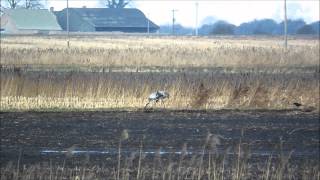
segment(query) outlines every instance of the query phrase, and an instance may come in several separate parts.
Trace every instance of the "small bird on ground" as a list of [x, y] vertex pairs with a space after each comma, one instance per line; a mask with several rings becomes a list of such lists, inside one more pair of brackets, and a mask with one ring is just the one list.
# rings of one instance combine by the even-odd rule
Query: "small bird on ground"
[[316, 108], [312, 106], [307, 106], [300, 103], [294, 102], [293, 105], [294, 105], [302, 111], [305, 112], [311, 112], [315, 110], [316, 110]]
[[300, 103], [294, 102], [296, 103], [292, 103], [297, 107], [299, 107], [303, 105]]
[[169, 98], [169, 93], [165, 91], [157, 91], [155, 92], [154, 92], [149, 95], [148, 102], [145, 106], [144, 108], [146, 109], [147, 107], [151, 102], [156, 103], [159, 101], [161, 101], [162, 104], [164, 104], [163, 100], [167, 98]]

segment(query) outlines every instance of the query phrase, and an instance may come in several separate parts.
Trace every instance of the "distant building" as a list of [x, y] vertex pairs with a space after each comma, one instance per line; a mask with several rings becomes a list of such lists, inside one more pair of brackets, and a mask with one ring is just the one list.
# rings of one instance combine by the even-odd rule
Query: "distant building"
[[45, 9], [7, 9], [9, 10], [5, 10], [1, 17], [1, 33], [22, 34], [47, 33], [61, 31], [62, 29], [58, 23], [54, 14], [51, 12]]
[[[111, 31], [138, 33], [143, 32], [147, 32], [149, 26], [149, 32], [155, 32], [160, 28], [147, 18], [140, 10], [132, 8], [88, 8], [84, 7], [82, 8], [69, 8], [69, 30], [75, 32], [113, 32]], [[63, 30], [67, 30], [67, 19], [66, 17], [67, 13], [67, 9], [62, 9], [64, 10], [55, 12], [57, 19]]]

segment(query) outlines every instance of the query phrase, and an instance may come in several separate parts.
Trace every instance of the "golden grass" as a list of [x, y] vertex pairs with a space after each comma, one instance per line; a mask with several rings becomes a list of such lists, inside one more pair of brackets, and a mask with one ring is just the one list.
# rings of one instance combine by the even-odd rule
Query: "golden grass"
[[289, 49], [285, 52], [283, 48], [283, 41], [279, 38], [205, 38], [179, 37], [143, 37], [125, 36], [119, 37], [105, 36], [72, 36], [70, 40], [71, 42], [71, 47], [67, 49], [65, 36], [8, 36], [1, 38], [1, 65], [44, 65], [83, 66], [118, 67], [131, 67], [135, 68], [148, 67], [168, 67], [172, 68], [185, 67], [282, 67], [319, 66], [319, 42], [317, 39], [311, 40], [293, 38], [289, 40]]
[[[46, 109], [104, 109], [115, 108], [136, 109], [143, 108], [150, 93], [157, 90], [165, 90], [170, 93], [170, 97], [165, 103], [165, 107], [171, 109], [215, 109], [228, 108], [251, 109], [290, 109], [295, 108], [291, 103], [298, 102], [308, 106], [319, 108], [319, 82], [316, 73], [297, 73], [285, 72], [272, 74], [268, 73], [250, 72], [239, 73], [203, 72], [194, 73], [190, 72], [170, 73], [108, 72], [103, 73], [93, 72], [57, 72], [53, 71], [43, 72], [23, 72], [8, 71], [2, 70], [1, 75], [1, 110], [8, 110], [12, 109], [21, 110]], [[153, 107], [158, 108], [163, 108], [160, 102]]]

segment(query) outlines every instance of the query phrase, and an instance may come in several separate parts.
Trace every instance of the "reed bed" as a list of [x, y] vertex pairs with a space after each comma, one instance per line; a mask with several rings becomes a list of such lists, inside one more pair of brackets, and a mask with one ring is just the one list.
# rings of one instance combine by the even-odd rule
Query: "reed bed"
[[5, 36], [1, 38], [1, 65], [24, 65], [63, 66], [75, 66], [124, 67], [138, 68], [145, 67], [168, 67], [172, 68], [187, 67], [286, 67], [319, 66], [319, 41], [316, 39], [301, 39], [291, 38], [289, 42], [289, 46], [287, 50], [283, 50], [283, 43], [281, 38], [235, 38], [217, 38], [168, 37], [159, 37], [155, 36], [147, 37], [122, 36], [118, 37], [108, 36], [72, 36], [70, 39], [71, 47], [67, 49], [66, 42], [66, 37], [62, 36]]
[[143, 108], [150, 93], [157, 90], [167, 90], [170, 94], [170, 98], [165, 101], [164, 106], [160, 103], [154, 105], [153, 108], [183, 109], [220, 109], [224, 108], [253, 109], [290, 109], [295, 108], [292, 103], [297, 102], [314, 109], [319, 109], [319, 81], [317, 72], [311, 73], [298, 73], [290, 72], [264, 73], [255, 70], [248, 72], [227, 73], [223, 72], [174, 72], [170, 73], [166, 72], [161, 73], [120, 72], [80, 72], [72, 71], [68, 72], [50, 71], [38, 71], [9, 70], [1, 69], [1, 110], [25, 110], [48, 109], [72, 109], [76, 110], [91, 109], [110, 109], [114, 108], [133, 109], [138, 109]]

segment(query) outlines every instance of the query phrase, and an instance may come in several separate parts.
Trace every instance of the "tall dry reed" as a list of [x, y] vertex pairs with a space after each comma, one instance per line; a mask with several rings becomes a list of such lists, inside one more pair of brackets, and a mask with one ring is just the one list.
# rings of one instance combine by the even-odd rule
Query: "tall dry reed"
[[[248, 108], [261, 109], [288, 109], [295, 108], [292, 103], [298, 102], [310, 107], [319, 108], [319, 80], [316, 72], [296, 73], [290, 71], [262, 73], [257, 70], [246, 72], [197, 72], [155, 73], [151, 72], [147, 73], [131, 72], [80, 72], [72, 71], [68, 72], [52, 71], [27, 71], [21, 70], [1, 69], [1, 110], [61, 109], [95, 109], [124, 108], [133, 109], [142, 108], [147, 103], [147, 99], [150, 93], [157, 90], [165, 90], [170, 93], [170, 97], [165, 103], [165, 107], [171, 109], [206, 109], [237, 108], [244, 109]], [[152, 108], [163, 108], [160, 102]]]

